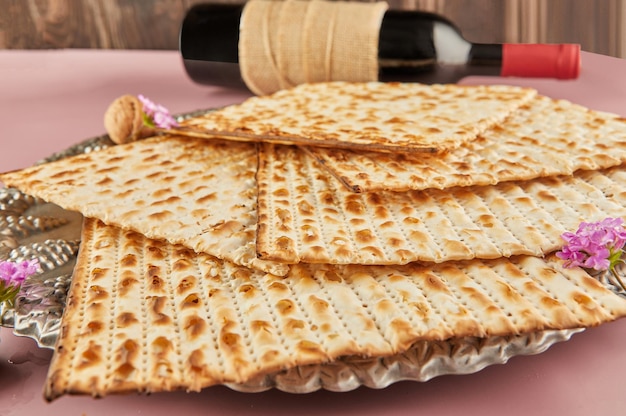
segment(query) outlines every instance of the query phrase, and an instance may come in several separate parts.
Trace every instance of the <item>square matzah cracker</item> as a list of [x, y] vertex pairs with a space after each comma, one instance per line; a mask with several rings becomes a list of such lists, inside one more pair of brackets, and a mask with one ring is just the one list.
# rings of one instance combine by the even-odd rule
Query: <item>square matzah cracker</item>
[[206, 255], [104, 224], [96, 220], [86, 218], [79, 255], [45, 389], [45, 396], [50, 400], [68, 393], [102, 396], [113, 393], [170, 391], [176, 389], [196, 390], [219, 383], [239, 383], [296, 366], [332, 361], [344, 356], [377, 357], [401, 353], [419, 341], [438, 341], [458, 337], [485, 337], [594, 326], [626, 316], [626, 300], [608, 290], [580, 269], [561, 269], [558, 261], [529, 257], [443, 264], [432, 266], [367, 266], [297, 265], [283, 278], [252, 270]]
[[257, 268], [280, 275], [286, 272], [287, 266], [257, 259], [255, 243], [256, 223], [256, 183], [257, 153], [255, 144], [181, 137], [156, 137], [68, 158], [1, 175], [0, 179], [6, 184], [70, 210], [79, 211], [85, 216], [100, 219], [106, 223], [137, 231], [151, 238], [162, 239], [244, 265]]
[[231, 106], [182, 122], [181, 130], [189, 134], [226, 136], [234, 140], [253, 140], [287, 144], [305, 144], [317, 146], [399, 152], [436, 151], [453, 148], [473, 139], [487, 128], [496, 124], [536, 95], [535, 89], [506, 86], [427, 85], [411, 83], [371, 83], [329, 82], [302, 85], [267, 96], [250, 98], [241, 104]]
[[580, 169], [598, 170], [626, 162], [626, 119], [615, 115], [591, 110], [564, 100], [555, 100], [542, 96], [538, 96], [511, 114], [504, 122], [486, 130], [476, 139], [444, 154], [387, 153], [306, 147], [307, 151], [313, 155], [335, 176], [351, 189], [358, 192], [367, 192], [385, 190], [403, 191], [414, 189], [438, 188], [443, 189], [454, 186], [489, 185], [503, 181], [532, 179], [537, 177], [568, 174]]
[[[377, 264], [404, 264], [414, 261], [430, 261], [437, 262], [475, 258], [493, 258], [518, 254], [541, 255], [562, 246], [561, 233], [576, 229], [581, 221], [594, 221], [609, 217], [626, 217], [626, 201], [620, 193], [605, 195], [600, 189], [575, 176], [548, 177], [524, 182], [504, 182], [494, 186], [458, 187], [445, 190], [432, 189], [404, 192], [355, 193], [348, 190], [329, 174], [313, 159], [296, 147], [266, 144], [260, 147], [260, 162], [257, 177], [259, 187], [257, 248], [260, 258], [289, 263]], [[590, 176], [605, 176], [605, 171], [593, 171]]]

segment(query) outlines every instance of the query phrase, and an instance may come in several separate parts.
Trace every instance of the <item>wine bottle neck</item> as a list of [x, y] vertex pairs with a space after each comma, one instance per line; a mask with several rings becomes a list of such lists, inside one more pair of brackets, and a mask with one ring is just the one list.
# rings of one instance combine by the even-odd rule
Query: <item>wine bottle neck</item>
[[437, 63], [441, 65], [467, 65], [469, 58], [472, 44], [462, 37], [457, 28], [445, 22], [435, 21], [433, 25], [433, 32], [432, 36], [437, 56]]
[[468, 65], [483, 66], [495, 66], [500, 67], [502, 64], [503, 53], [502, 55], [503, 48], [502, 44], [472, 44], [469, 52], [468, 61]]
[[379, 43], [379, 57], [383, 67], [386, 62], [403, 60], [409, 62], [437, 63], [441, 65], [500, 65], [502, 58], [502, 48], [500, 44], [474, 44], [466, 40], [455, 25], [439, 16], [427, 12], [388, 10], [385, 15], [381, 25]]

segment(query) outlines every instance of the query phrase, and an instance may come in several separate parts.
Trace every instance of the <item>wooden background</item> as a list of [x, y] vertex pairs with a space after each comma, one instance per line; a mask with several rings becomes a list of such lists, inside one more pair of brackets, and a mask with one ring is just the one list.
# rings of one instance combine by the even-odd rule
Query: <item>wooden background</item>
[[[177, 49], [179, 27], [186, 10], [192, 5], [206, 0], [0, 0], [0, 49], [67, 48], [171, 49]], [[580, 43], [584, 50], [626, 58], [626, 0], [388, 0], [392, 8], [422, 9], [440, 13], [455, 21], [469, 41], [489, 43], [520, 42]]]

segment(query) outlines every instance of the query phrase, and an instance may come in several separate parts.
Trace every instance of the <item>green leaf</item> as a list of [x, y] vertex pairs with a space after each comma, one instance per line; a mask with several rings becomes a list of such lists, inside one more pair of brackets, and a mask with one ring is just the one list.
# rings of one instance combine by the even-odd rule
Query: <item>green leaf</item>
[[156, 126], [154, 122], [150, 116], [149, 116], [144, 112], [142, 112], [142, 114], [143, 124], [148, 127], [155, 128]]

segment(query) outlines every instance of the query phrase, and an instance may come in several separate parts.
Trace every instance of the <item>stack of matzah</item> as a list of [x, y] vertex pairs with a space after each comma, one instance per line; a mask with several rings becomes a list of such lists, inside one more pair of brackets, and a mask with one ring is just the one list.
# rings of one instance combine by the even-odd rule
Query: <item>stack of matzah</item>
[[[466, 337], [486, 338], [599, 325], [626, 316], [626, 301], [580, 269], [565, 269], [552, 253], [562, 245], [561, 233], [575, 230], [580, 222], [626, 216], [626, 193], [621, 188], [626, 178], [626, 120], [513, 87], [476, 87], [327, 83], [302, 86], [187, 120], [179, 135], [160, 136], [1, 175], [3, 183], [86, 215], [81, 249], [45, 393], [49, 399], [68, 393], [99, 395], [135, 391], [197, 390], [215, 384], [243, 383], [298, 367], [354, 357], [385, 357], [403, 353], [419, 342], [438, 342]], [[214, 133], [234, 140], [206, 139]]]

